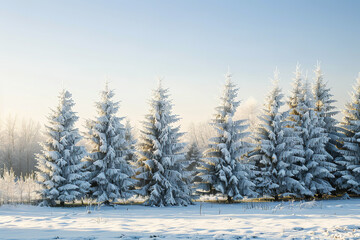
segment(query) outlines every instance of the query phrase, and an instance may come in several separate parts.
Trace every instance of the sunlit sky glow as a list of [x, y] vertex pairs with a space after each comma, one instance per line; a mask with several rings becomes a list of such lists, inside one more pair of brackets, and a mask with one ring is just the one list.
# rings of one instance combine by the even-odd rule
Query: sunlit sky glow
[[63, 86], [71, 92], [76, 103], [75, 109], [83, 120], [95, 116], [94, 101], [99, 100], [99, 93], [107, 79], [115, 90], [117, 100], [121, 101], [120, 115], [129, 117], [137, 127], [148, 110], [148, 100], [157, 84], [157, 77], [164, 77], [163, 85], [169, 87], [174, 105], [174, 112], [182, 118], [181, 122], [186, 128], [190, 123], [208, 120], [213, 114], [228, 66], [233, 74], [233, 79], [239, 86], [239, 98], [245, 101], [253, 96], [261, 105], [265, 95], [268, 91], [273, 70], [278, 67], [284, 92], [288, 93], [296, 63], [300, 63], [304, 71], [308, 70], [309, 78], [313, 78], [314, 65], [320, 59], [325, 77], [340, 107], [349, 99], [348, 94], [360, 69], [360, 1], [167, 1], [13, 1], [1, 1], [0, 15], [0, 120], [10, 114], [30, 118], [44, 123], [49, 110], [57, 104], [57, 95]]

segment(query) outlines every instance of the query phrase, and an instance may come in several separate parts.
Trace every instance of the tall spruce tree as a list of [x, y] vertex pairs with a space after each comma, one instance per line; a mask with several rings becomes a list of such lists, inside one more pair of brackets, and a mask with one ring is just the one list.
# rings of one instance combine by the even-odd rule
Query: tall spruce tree
[[338, 158], [336, 162], [344, 168], [339, 171], [341, 175], [337, 180], [337, 186], [339, 186], [343, 189], [356, 194], [360, 194], [360, 72], [356, 83], [353, 89], [351, 96], [352, 100], [345, 105], [344, 116], [343, 120], [341, 124], [341, 130], [345, 136], [343, 137], [342, 141], [343, 143], [340, 152], [342, 157]]
[[200, 167], [200, 163], [201, 161], [202, 155], [198, 146], [195, 142], [194, 142], [190, 144], [190, 146], [187, 151], [186, 156], [185, 172], [187, 175], [186, 177], [188, 182], [192, 185], [200, 180], [198, 176], [197, 177], [198, 171], [198, 167]]
[[305, 165], [305, 155], [303, 135], [303, 123], [302, 114], [303, 116], [305, 97], [301, 71], [299, 63], [296, 67], [295, 76], [293, 80], [293, 87], [288, 101], [289, 111], [288, 122], [287, 128], [289, 128], [287, 135], [291, 140], [289, 142], [290, 146], [293, 150], [291, 154], [288, 157], [290, 165], [290, 170], [293, 177], [295, 181], [293, 185], [292, 195], [299, 196], [311, 196], [312, 192], [304, 186], [306, 185], [302, 179], [303, 173], [309, 171]]
[[127, 141], [128, 145], [128, 150], [126, 158], [126, 160], [130, 165], [135, 167], [136, 165], [137, 160], [136, 151], [136, 145], [137, 141], [134, 136], [132, 127], [129, 120], [126, 121], [125, 130], [125, 140]]
[[329, 140], [328, 135], [324, 128], [325, 124], [322, 117], [318, 117], [318, 113], [315, 109], [315, 105], [312, 92], [307, 81], [304, 88], [304, 96], [300, 116], [302, 124], [302, 131], [301, 135], [303, 140], [304, 155], [306, 171], [301, 172], [300, 177], [300, 181], [304, 183], [305, 188], [309, 190], [312, 194], [305, 194], [305, 196], [313, 196], [317, 194], [320, 196], [323, 194], [331, 194], [331, 191], [335, 190], [327, 180], [335, 177], [330, 173], [335, 169], [336, 165], [330, 162], [331, 156], [326, 150], [325, 147]]
[[210, 139], [209, 149], [205, 151], [205, 158], [199, 170], [199, 177], [202, 179], [198, 186], [200, 192], [211, 193], [220, 193], [227, 197], [227, 201], [231, 202], [234, 200], [241, 199], [245, 196], [255, 196], [256, 194], [253, 190], [254, 185], [249, 178], [249, 166], [247, 160], [244, 156], [252, 149], [252, 145], [244, 140], [250, 133], [245, 131], [249, 126], [245, 124], [246, 120], [234, 120], [233, 117], [240, 102], [236, 100], [238, 91], [231, 79], [231, 75], [229, 72], [226, 76], [226, 82], [221, 99], [221, 103], [216, 109], [215, 118], [212, 123], [213, 127], [216, 129], [217, 135]]
[[[341, 157], [339, 150], [340, 145], [340, 141], [343, 135], [340, 131], [338, 126], [338, 122], [334, 117], [339, 113], [333, 105], [337, 100], [334, 100], [329, 88], [327, 88], [321, 69], [320, 64], [318, 63], [315, 70], [315, 81], [313, 85], [313, 92], [315, 104], [315, 110], [318, 114], [318, 116], [323, 124], [322, 128], [323, 127], [328, 135], [329, 140], [326, 144], [326, 150], [330, 155], [327, 159], [328, 162], [335, 163], [335, 159]], [[332, 168], [331, 171], [335, 176], [336, 178], [329, 179], [333, 186], [336, 186], [335, 179], [341, 176], [338, 173], [336, 168]]]
[[183, 151], [185, 144], [180, 141], [180, 137], [184, 134], [179, 131], [179, 127], [172, 126], [179, 120], [178, 116], [172, 114], [172, 104], [169, 98], [168, 89], [163, 88], [160, 81], [158, 88], [153, 92], [153, 96], [150, 102], [150, 113], [146, 115], [146, 119], [143, 123], [144, 126], [140, 140], [139, 147], [139, 152], [140, 156], [138, 161], [137, 178], [140, 184], [139, 194], [148, 197], [144, 205], [155, 206], [186, 205], [191, 204], [190, 189], [188, 185], [184, 179], [183, 172], [185, 157]]
[[280, 108], [285, 104], [283, 100], [283, 95], [278, 84], [279, 78], [279, 74], [277, 69], [274, 74], [273, 87], [266, 99], [266, 103], [264, 104], [263, 113], [260, 119], [260, 126], [256, 133], [255, 139], [257, 143], [255, 151], [251, 154], [251, 158], [254, 162], [256, 167], [256, 174], [255, 181], [257, 192], [262, 196], [273, 196], [277, 201], [280, 195], [290, 195], [294, 190], [302, 188], [300, 182], [295, 179], [291, 169], [292, 163], [288, 157], [297, 154], [292, 147], [293, 135], [292, 128], [285, 127], [291, 124], [285, 119], [289, 116], [289, 111], [281, 112]]
[[37, 154], [38, 179], [43, 188], [41, 194], [46, 204], [53, 205], [59, 200], [62, 206], [66, 202], [70, 202], [80, 198], [88, 191], [89, 185], [85, 178], [87, 174], [84, 170], [84, 162], [81, 161], [86, 154], [85, 147], [77, 145], [81, 138], [78, 129], [74, 126], [79, 117], [76, 114], [72, 109], [75, 104], [70, 93], [64, 89], [60, 94], [58, 107], [53, 110], [48, 118], [48, 125], [46, 125], [46, 132], [47, 140], [42, 145], [42, 153]]
[[113, 202], [120, 198], [129, 198], [133, 193], [128, 189], [134, 184], [135, 180], [131, 178], [134, 174], [134, 171], [126, 161], [129, 151], [129, 144], [126, 140], [124, 127], [121, 122], [122, 118], [117, 117], [117, 113], [119, 108], [119, 103], [113, 101], [114, 92], [108, 88], [107, 83], [105, 89], [101, 93], [101, 100], [95, 104], [97, 109], [97, 115], [95, 120], [88, 120], [86, 124], [87, 131], [86, 135], [92, 149], [88, 157], [86, 158], [88, 171], [91, 173], [89, 180], [91, 185], [90, 192], [90, 197], [94, 199], [98, 202], [103, 202], [106, 204]]

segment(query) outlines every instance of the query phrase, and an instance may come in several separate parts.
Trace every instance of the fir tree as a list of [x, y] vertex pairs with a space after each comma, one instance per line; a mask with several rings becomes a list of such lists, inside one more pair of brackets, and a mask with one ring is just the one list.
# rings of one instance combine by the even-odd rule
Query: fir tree
[[352, 101], [345, 105], [344, 116], [343, 120], [341, 124], [341, 131], [343, 132], [344, 136], [342, 140], [343, 143], [340, 152], [342, 155], [342, 157], [338, 158], [336, 162], [344, 168], [340, 170], [340, 178], [337, 179], [337, 185], [344, 189], [356, 194], [360, 194], [360, 72], [356, 83], [353, 88], [354, 90], [351, 95]]
[[304, 89], [302, 81], [302, 75], [299, 63], [296, 67], [295, 76], [293, 83], [293, 88], [290, 96], [288, 101], [289, 111], [289, 115], [287, 119], [287, 129], [287, 136], [289, 139], [288, 143], [289, 143], [292, 150], [291, 154], [288, 157], [288, 161], [291, 175], [294, 180], [292, 186], [292, 190], [291, 195], [298, 196], [311, 196], [312, 192], [305, 187], [305, 183], [301, 179], [304, 172], [309, 171], [305, 165], [305, 155], [303, 135], [303, 121], [302, 116], [304, 109], [304, 104], [305, 100]]
[[238, 90], [235, 85], [231, 80], [231, 73], [226, 74], [226, 84], [221, 98], [221, 102], [220, 106], [216, 108], [216, 114], [212, 124], [217, 131], [217, 135], [210, 139], [209, 149], [205, 151], [205, 156], [199, 175], [201, 182], [198, 186], [201, 192], [213, 193], [214, 192], [221, 193], [227, 197], [228, 203], [234, 200], [241, 199], [245, 196], [254, 196], [255, 192], [251, 189], [255, 186], [248, 178], [248, 166], [244, 156], [252, 149], [252, 145], [244, 140], [250, 134], [245, 130], [249, 127], [245, 124], [246, 120], [234, 120], [233, 117], [240, 102], [236, 100]]
[[114, 92], [108, 89], [107, 83], [105, 90], [101, 92], [101, 100], [96, 103], [97, 113], [95, 120], [88, 120], [86, 124], [87, 130], [87, 138], [92, 148], [91, 152], [87, 158], [87, 166], [90, 173], [90, 182], [91, 186], [90, 191], [90, 197], [94, 199], [98, 202], [103, 202], [107, 204], [115, 201], [119, 198], [129, 198], [133, 193], [128, 189], [134, 184], [135, 180], [131, 178], [134, 174], [134, 171], [127, 162], [126, 158], [130, 152], [129, 148], [129, 144], [126, 140], [124, 127], [120, 120], [124, 119], [116, 116], [119, 108], [119, 103], [113, 101]]
[[194, 182], [198, 182], [200, 180], [198, 176], [196, 176], [198, 173], [197, 169], [200, 165], [200, 163], [202, 155], [196, 143], [194, 141], [190, 146], [187, 152], [186, 157], [186, 166], [185, 171], [187, 174], [187, 181], [192, 184], [194, 184]]
[[260, 126], [257, 131], [256, 138], [257, 146], [255, 150], [251, 155], [251, 159], [254, 161], [257, 168], [255, 182], [258, 193], [262, 196], [268, 195], [273, 197], [278, 200], [279, 195], [290, 195], [294, 190], [302, 188], [301, 184], [294, 178], [294, 175], [291, 170], [292, 163], [289, 157], [297, 153], [293, 151], [292, 144], [292, 129], [285, 127], [291, 124], [285, 119], [288, 117], [289, 111], [281, 112], [280, 109], [285, 103], [283, 101], [283, 95], [279, 86], [278, 85], [278, 71], [275, 71], [274, 76], [274, 83], [273, 88], [266, 99], [266, 103], [264, 104], [263, 113], [260, 119]]
[[156, 206], [187, 205], [191, 203], [190, 190], [184, 179], [183, 172], [185, 157], [183, 153], [184, 144], [180, 142], [180, 137], [184, 134], [179, 132], [179, 128], [172, 125], [179, 120], [178, 116], [172, 114], [172, 105], [169, 99], [168, 90], [163, 88], [160, 82], [158, 88], [153, 92], [153, 96], [150, 102], [150, 113], [146, 115], [146, 120], [143, 122], [144, 126], [140, 140], [139, 149], [140, 157], [138, 161], [137, 177], [140, 183], [139, 194], [149, 197], [144, 205]]
[[42, 153], [37, 155], [38, 165], [38, 179], [43, 188], [41, 194], [44, 199], [46, 204], [54, 205], [57, 199], [62, 206], [66, 202], [73, 201], [82, 197], [87, 192], [89, 185], [86, 181], [86, 173], [84, 170], [84, 162], [81, 161], [86, 154], [85, 147], [76, 145], [81, 139], [78, 130], [74, 126], [78, 118], [75, 112], [72, 111], [72, 108], [75, 104], [71, 97], [73, 96], [67, 91], [63, 90], [59, 97], [59, 105], [52, 112], [48, 118], [49, 122], [46, 128], [46, 132], [47, 140], [42, 145]]
[[[338, 112], [333, 104], [337, 101], [332, 99], [333, 95], [330, 93], [330, 89], [326, 85], [324, 81], [322, 72], [319, 63], [318, 63], [315, 70], [315, 82], [313, 86], [313, 92], [315, 104], [315, 110], [318, 114], [318, 116], [323, 124], [322, 128], [323, 127], [328, 136], [329, 140], [326, 144], [326, 150], [329, 154], [327, 161], [335, 164], [335, 159], [342, 156], [341, 155], [338, 149], [339, 149], [340, 145], [340, 141], [342, 137], [338, 125], [338, 121], [334, 117]], [[331, 171], [338, 178], [336, 168], [332, 168]], [[333, 186], [335, 184], [335, 178], [329, 179]]]
[[136, 152], [136, 145], [137, 141], [134, 136], [133, 133], [133, 129], [131, 125], [129, 120], [126, 121], [125, 130], [125, 140], [127, 141], [128, 145], [128, 152], [125, 159], [131, 166], [136, 166], [137, 159]]
[[304, 150], [304, 158], [305, 160], [304, 165], [308, 169], [300, 174], [300, 179], [304, 184], [305, 188], [309, 190], [313, 194], [305, 194], [305, 196], [313, 196], [316, 194], [322, 195], [323, 194], [330, 194], [334, 189], [328, 181], [328, 179], [334, 178], [330, 171], [334, 170], [336, 165], [328, 161], [331, 157], [325, 149], [325, 147], [329, 140], [328, 135], [323, 127], [325, 124], [322, 118], [318, 118], [318, 112], [315, 111], [315, 106], [312, 93], [311, 93], [308, 82], [304, 87], [304, 97], [300, 116], [302, 124], [302, 135]]

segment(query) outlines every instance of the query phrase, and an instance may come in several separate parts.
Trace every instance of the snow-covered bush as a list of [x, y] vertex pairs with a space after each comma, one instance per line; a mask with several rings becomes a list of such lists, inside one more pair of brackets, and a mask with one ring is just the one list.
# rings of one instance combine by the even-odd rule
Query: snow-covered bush
[[40, 184], [38, 184], [34, 173], [24, 176], [16, 177], [13, 170], [7, 170], [5, 167], [3, 174], [0, 178], [0, 204], [19, 203], [33, 203], [41, 199], [41, 197], [38, 192], [41, 188]]

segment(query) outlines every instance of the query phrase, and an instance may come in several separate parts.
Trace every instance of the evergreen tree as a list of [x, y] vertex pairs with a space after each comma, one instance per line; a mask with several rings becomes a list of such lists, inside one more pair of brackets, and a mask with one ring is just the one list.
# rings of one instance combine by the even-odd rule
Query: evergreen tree
[[323, 127], [325, 124], [322, 118], [318, 118], [318, 113], [315, 109], [314, 99], [309, 87], [308, 82], [304, 87], [304, 97], [300, 116], [302, 124], [302, 135], [304, 150], [304, 158], [305, 160], [304, 165], [308, 169], [300, 174], [300, 179], [304, 184], [305, 188], [309, 190], [313, 194], [305, 194], [305, 196], [313, 196], [316, 194], [322, 195], [323, 194], [330, 194], [334, 189], [327, 180], [335, 177], [330, 172], [335, 169], [336, 165], [328, 161], [331, 157], [329, 153], [326, 151], [325, 147], [329, 140], [328, 135]]
[[249, 127], [245, 124], [246, 120], [233, 120], [234, 115], [240, 102], [236, 100], [238, 90], [235, 85], [231, 80], [231, 73], [226, 74], [226, 84], [221, 98], [221, 104], [216, 109], [216, 113], [212, 125], [217, 130], [217, 135], [210, 139], [209, 149], [205, 151], [205, 156], [199, 175], [201, 182], [198, 186], [201, 192], [213, 193], [214, 192], [221, 193], [227, 197], [228, 203], [234, 200], [241, 199], [245, 196], [254, 196], [256, 193], [251, 189], [255, 186], [249, 179], [248, 173], [249, 169], [245, 155], [252, 149], [252, 145], [244, 140], [250, 134], [245, 130]]
[[59, 105], [53, 110], [48, 118], [49, 122], [46, 128], [46, 132], [47, 140], [42, 145], [42, 153], [37, 155], [38, 165], [38, 179], [43, 188], [41, 194], [46, 204], [54, 205], [57, 199], [62, 206], [66, 202], [73, 201], [82, 197], [87, 192], [89, 185], [86, 181], [86, 173], [84, 170], [84, 162], [81, 161], [86, 154], [85, 147], [76, 145], [81, 139], [78, 130], [74, 126], [78, 118], [75, 112], [72, 111], [72, 108], [75, 104], [71, 97], [73, 96], [67, 91], [63, 90], [59, 97]]
[[[339, 127], [337, 127], [338, 121], [334, 117], [338, 112], [333, 104], [337, 101], [332, 99], [333, 95], [331, 94], [329, 89], [324, 81], [322, 72], [319, 63], [318, 63], [315, 70], [315, 82], [313, 86], [313, 92], [315, 104], [315, 111], [317, 111], [319, 119], [323, 123], [323, 127], [329, 138], [329, 140], [326, 144], [326, 150], [330, 155], [327, 159], [328, 162], [335, 163], [335, 159], [342, 156], [339, 151], [340, 143], [342, 136], [340, 132]], [[332, 168], [331, 171], [336, 177], [340, 177], [337, 173], [336, 168]], [[329, 179], [333, 186], [335, 184], [335, 178]]]
[[304, 109], [304, 104], [305, 100], [304, 89], [302, 81], [302, 75], [299, 64], [296, 66], [295, 77], [293, 81], [293, 88], [290, 96], [288, 102], [289, 110], [289, 114], [287, 124], [288, 131], [287, 132], [288, 142], [292, 151], [288, 158], [291, 175], [294, 180], [292, 186], [292, 191], [291, 195], [300, 196], [310, 196], [313, 194], [309, 189], [305, 188], [305, 184], [302, 180], [303, 173], [309, 171], [305, 165], [305, 155], [303, 135], [303, 121], [302, 116]]
[[193, 142], [190, 146], [187, 152], [186, 157], [186, 166], [185, 171], [187, 174], [187, 180], [189, 183], [194, 184], [194, 182], [198, 182], [200, 180], [198, 176], [196, 176], [198, 173], [197, 169], [200, 165], [200, 163], [202, 155], [200, 151], [200, 150], [195, 142]]
[[338, 158], [336, 162], [344, 168], [339, 171], [341, 175], [337, 180], [337, 185], [344, 189], [356, 194], [360, 194], [360, 72], [356, 83], [353, 88], [354, 90], [351, 95], [352, 101], [345, 105], [344, 116], [343, 121], [341, 125], [341, 130], [345, 136], [343, 137], [342, 141], [343, 143], [340, 152], [342, 155], [342, 157]]
[[88, 169], [91, 174], [90, 179], [91, 188], [90, 189], [90, 197], [94, 199], [98, 202], [103, 202], [107, 204], [115, 201], [119, 198], [129, 198], [133, 193], [128, 189], [134, 184], [135, 180], [131, 178], [134, 175], [134, 171], [127, 162], [126, 158], [130, 152], [129, 148], [129, 144], [126, 140], [125, 135], [125, 129], [121, 121], [123, 118], [116, 117], [119, 107], [119, 103], [113, 101], [114, 92], [108, 89], [107, 83], [105, 90], [101, 92], [101, 100], [96, 103], [97, 113], [95, 120], [88, 120], [86, 124], [87, 130], [87, 138], [92, 148], [91, 152], [86, 159]]
[[130, 123], [130, 121], [126, 121], [125, 130], [125, 140], [127, 141], [128, 145], [128, 152], [126, 156], [126, 161], [132, 166], [136, 166], [137, 159], [136, 154], [136, 145], [137, 141], [134, 136], [133, 133], [133, 129]]
[[255, 139], [257, 143], [257, 146], [255, 150], [251, 155], [251, 159], [255, 162], [256, 170], [256, 175], [255, 182], [258, 193], [262, 196], [268, 195], [273, 197], [278, 200], [279, 195], [290, 195], [294, 190], [302, 188], [301, 184], [295, 179], [291, 169], [292, 162], [291, 162], [289, 157], [296, 154], [292, 147], [293, 133], [292, 129], [285, 127], [291, 124], [286, 119], [290, 112], [281, 112], [280, 109], [285, 103], [283, 101], [283, 95], [279, 86], [278, 85], [279, 73], [275, 70], [274, 77], [274, 84], [273, 88], [267, 97], [264, 106], [262, 115], [260, 118], [260, 126], [257, 131]]
[[180, 142], [180, 137], [184, 134], [179, 132], [179, 128], [172, 125], [179, 120], [178, 116], [172, 114], [172, 104], [169, 99], [168, 90], [163, 88], [160, 82], [158, 88], [153, 92], [153, 96], [150, 102], [150, 113], [146, 115], [146, 119], [143, 123], [145, 128], [141, 131], [142, 135], [140, 139], [139, 150], [140, 157], [138, 161], [137, 177], [140, 181], [140, 185], [139, 194], [149, 197], [144, 205], [156, 206], [185, 205], [191, 204], [190, 189], [184, 179], [183, 172], [185, 157], [183, 153], [184, 144]]

